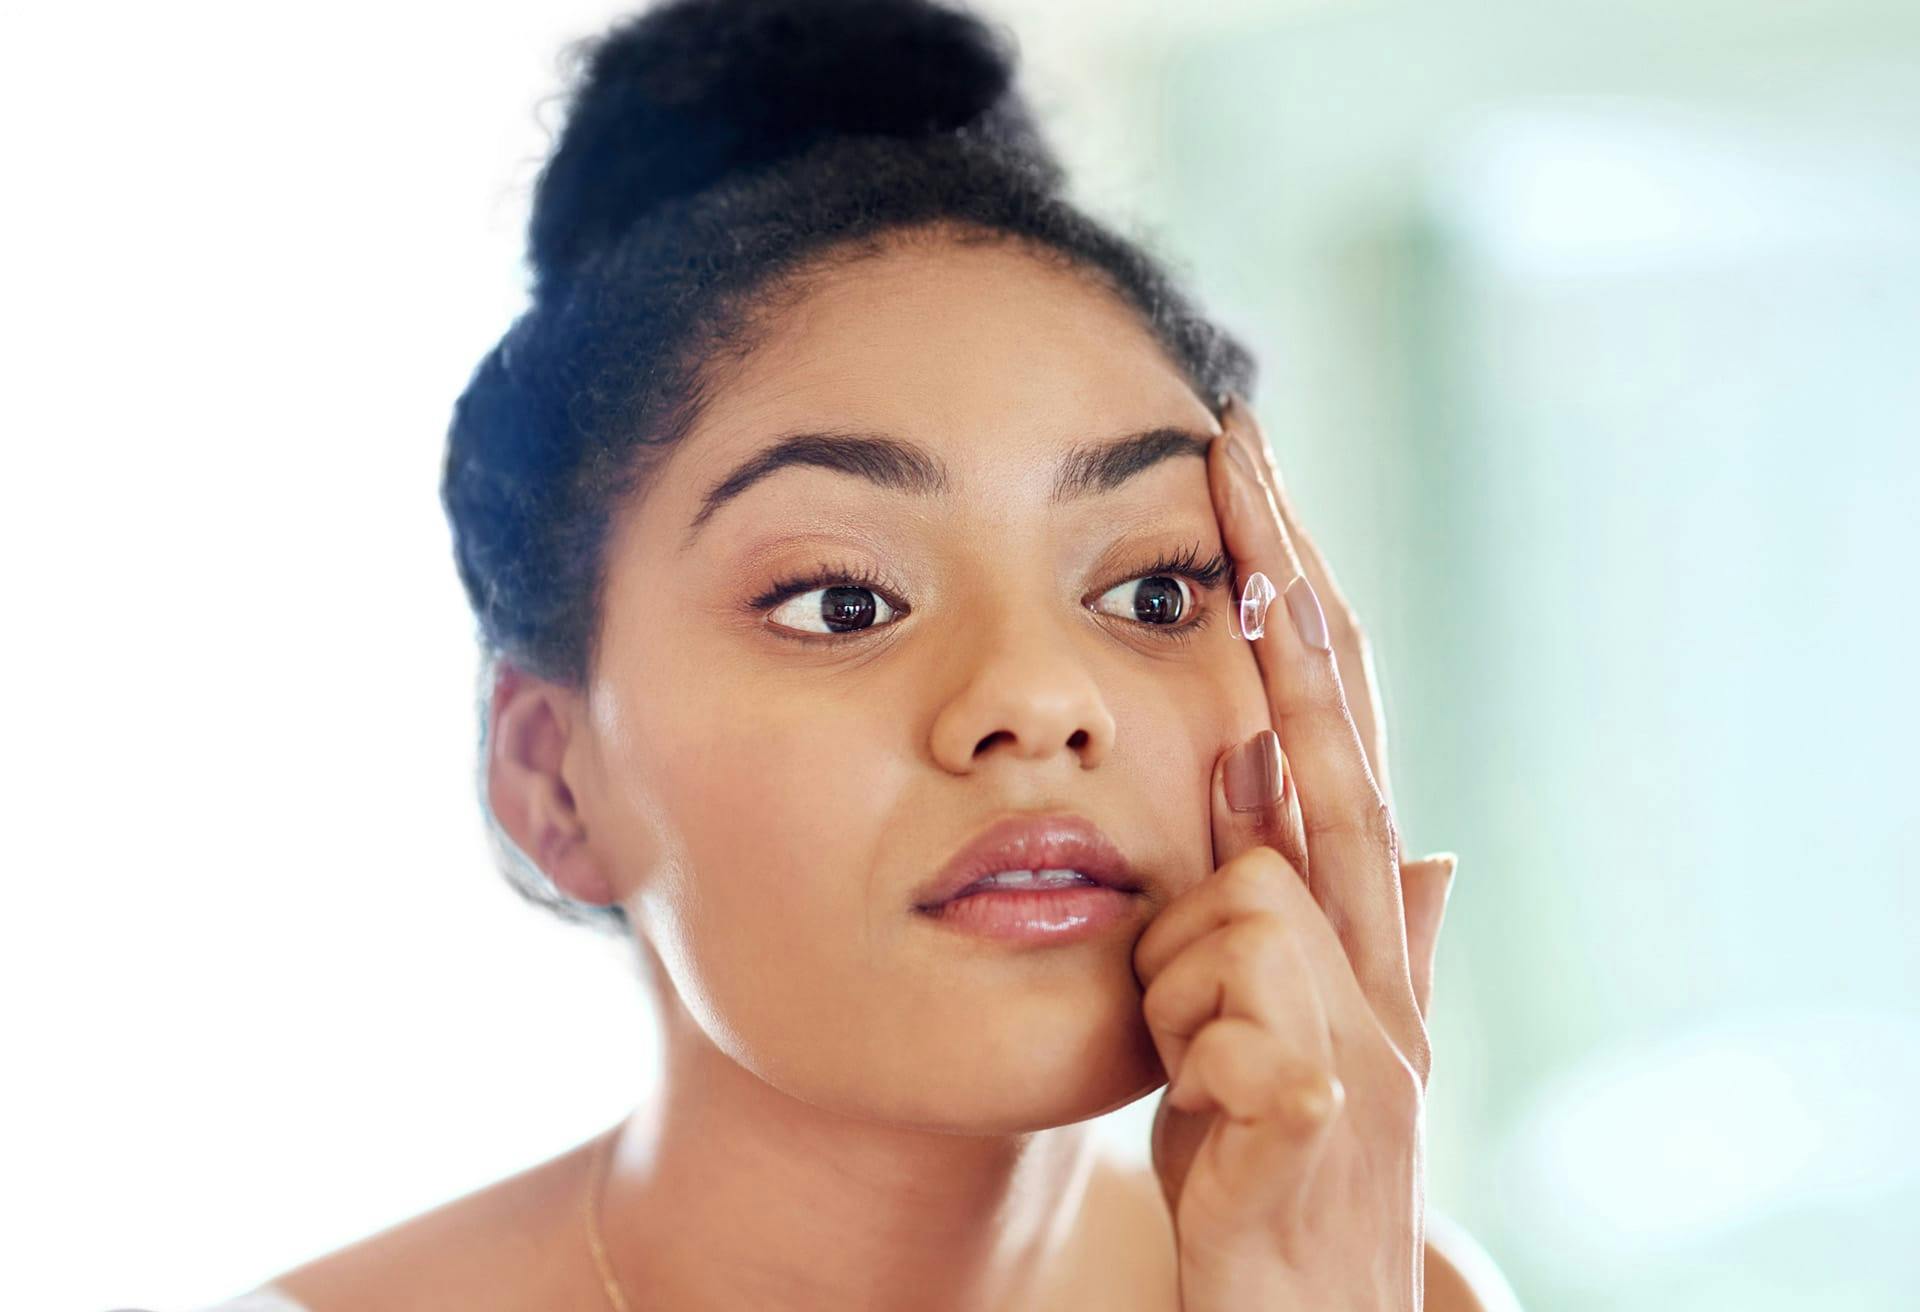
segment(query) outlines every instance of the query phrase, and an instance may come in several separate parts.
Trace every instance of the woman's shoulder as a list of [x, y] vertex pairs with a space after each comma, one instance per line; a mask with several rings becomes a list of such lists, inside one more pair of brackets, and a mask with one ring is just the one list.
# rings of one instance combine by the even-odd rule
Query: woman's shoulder
[[1427, 1217], [1427, 1242], [1425, 1268], [1426, 1306], [1429, 1312], [1523, 1312], [1517, 1297], [1491, 1256], [1461, 1223], [1429, 1206]]
[[572, 1225], [591, 1139], [556, 1156], [393, 1225], [276, 1276], [250, 1296], [205, 1312], [351, 1312], [372, 1307], [392, 1312], [458, 1307], [474, 1312], [565, 1304], [579, 1278], [580, 1241]]

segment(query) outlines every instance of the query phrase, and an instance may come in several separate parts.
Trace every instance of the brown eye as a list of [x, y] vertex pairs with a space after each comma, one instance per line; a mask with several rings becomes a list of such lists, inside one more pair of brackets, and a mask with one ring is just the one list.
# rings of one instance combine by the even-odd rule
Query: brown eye
[[782, 626], [807, 633], [828, 635], [861, 631], [891, 620], [898, 613], [872, 589], [858, 586], [837, 585], [813, 589], [793, 596], [769, 612], [768, 619]]
[[[1174, 576], [1154, 575], [1128, 581], [1109, 590], [1096, 603], [1106, 613], [1154, 627], [1177, 625], [1193, 607], [1187, 581]], [[1122, 611], [1107, 609], [1104, 603], [1115, 598], [1115, 605], [1126, 608]]]

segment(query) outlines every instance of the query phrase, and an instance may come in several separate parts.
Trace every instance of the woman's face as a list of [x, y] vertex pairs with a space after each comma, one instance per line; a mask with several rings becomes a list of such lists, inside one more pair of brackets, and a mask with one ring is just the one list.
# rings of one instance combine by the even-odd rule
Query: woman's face
[[[1142, 1019], [1131, 948], [1158, 909], [1212, 870], [1208, 786], [1217, 755], [1268, 723], [1252, 653], [1228, 631], [1228, 585], [1148, 583], [1157, 561], [1189, 555], [1203, 564], [1222, 552], [1201, 445], [1220, 428], [1131, 310], [1093, 283], [1008, 246], [901, 245], [825, 277], [787, 311], [613, 528], [596, 669], [581, 702], [575, 800], [594, 859], [662, 959], [688, 1011], [722, 1051], [789, 1095], [870, 1118], [959, 1131], [1007, 1133], [1072, 1122], [1135, 1100], [1163, 1079]], [[1131, 921], [1082, 942], [1016, 947], [963, 935], [915, 910], [916, 891], [982, 827], [1009, 814], [1066, 811], [1102, 827], [1147, 885]], [[805, 431], [887, 435], [945, 469], [944, 490], [906, 490], [819, 465], [786, 464], [701, 514], [707, 496], [780, 438]], [[1195, 451], [1148, 463], [1110, 488], [1052, 499], [1064, 459], [1163, 426], [1193, 434]], [[822, 616], [820, 590], [852, 577], [873, 590], [852, 594], [855, 630], [837, 634]], [[1170, 622], [1152, 597], [1190, 607]], [[796, 578], [802, 590], [779, 600], [766, 594]]]

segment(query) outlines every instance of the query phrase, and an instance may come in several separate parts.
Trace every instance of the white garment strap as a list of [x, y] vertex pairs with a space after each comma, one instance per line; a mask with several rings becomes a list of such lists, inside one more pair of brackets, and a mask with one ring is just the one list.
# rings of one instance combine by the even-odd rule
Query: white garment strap
[[289, 1296], [271, 1288], [267, 1287], [217, 1305], [200, 1310], [200, 1312], [308, 1312], [305, 1306]]

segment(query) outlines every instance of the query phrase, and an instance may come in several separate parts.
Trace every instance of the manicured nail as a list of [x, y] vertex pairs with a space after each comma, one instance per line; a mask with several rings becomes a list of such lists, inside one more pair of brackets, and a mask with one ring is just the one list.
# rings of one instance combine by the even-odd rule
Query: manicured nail
[[1276, 732], [1269, 729], [1261, 731], [1234, 750], [1226, 762], [1224, 784], [1228, 804], [1235, 811], [1249, 811], [1273, 805], [1281, 797], [1283, 776], [1280, 747]]
[[1298, 634], [1307, 646], [1322, 650], [1330, 650], [1331, 646], [1323, 610], [1307, 577], [1303, 573], [1294, 579], [1286, 591], [1287, 606]]
[[1265, 616], [1277, 593], [1269, 578], [1262, 572], [1256, 571], [1249, 575], [1242, 588], [1238, 609], [1240, 636], [1250, 641], [1263, 636]]

